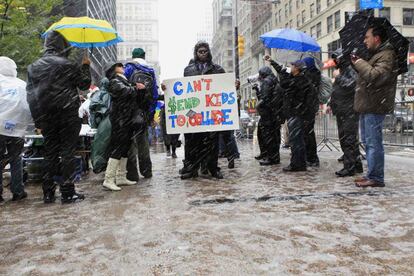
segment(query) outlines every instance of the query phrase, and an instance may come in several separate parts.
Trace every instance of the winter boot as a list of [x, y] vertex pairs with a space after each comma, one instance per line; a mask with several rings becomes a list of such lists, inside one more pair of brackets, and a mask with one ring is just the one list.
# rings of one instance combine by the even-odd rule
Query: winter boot
[[60, 186], [61, 198], [61, 202], [62, 204], [75, 203], [76, 201], [80, 201], [85, 199], [85, 196], [76, 192], [75, 189], [74, 183], [70, 182], [67, 182]]
[[137, 183], [138, 182], [131, 181], [126, 178], [127, 172], [126, 168], [127, 162], [127, 158], [121, 158], [118, 169], [116, 173], [116, 178], [115, 182], [117, 186], [121, 186], [136, 185]]
[[114, 191], [118, 191], [122, 189], [116, 185], [115, 180], [118, 167], [119, 167], [120, 162], [121, 161], [116, 159], [110, 158], [108, 162], [108, 163], [105, 174], [105, 179], [103, 183], [103, 187], [109, 190]]

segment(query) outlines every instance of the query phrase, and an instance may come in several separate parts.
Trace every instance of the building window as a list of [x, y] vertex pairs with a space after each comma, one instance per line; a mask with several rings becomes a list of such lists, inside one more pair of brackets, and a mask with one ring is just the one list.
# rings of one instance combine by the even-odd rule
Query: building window
[[293, 26], [293, 21], [291, 19], [289, 22], [289, 28], [292, 28]]
[[277, 25], [278, 21], [278, 12], [276, 12], [275, 15], [275, 25]]
[[316, 26], [316, 36], [317, 38], [321, 37], [322, 33], [321, 24], [320, 21]]
[[296, 0], [296, 9], [299, 9], [299, 0]]
[[288, 18], [288, 5], [286, 2], [285, 7], [285, 18]]
[[316, 0], [316, 14], [319, 14], [321, 11], [321, 0]]
[[403, 25], [414, 25], [414, 9], [403, 9]]
[[313, 2], [310, 6], [310, 18], [313, 18], [314, 14], [314, 6], [315, 6]]
[[314, 27], [311, 27], [311, 29], [310, 33], [311, 37], [316, 38], [316, 26], [312, 26]]
[[328, 17], [327, 20], [327, 32], [328, 34], [332, 32], [333, 30], [333, 17], [332, 15]]
[[306, 20], [306, 12], [304, 9], [302, 12], [302, 24], [304, 24]]
[[282, 17], [281, 19], [282, 13], [282, 11], [283, 10], [279, 9], [279, 15], [278, 13], [279, 19], [280, 24], [282, 21]]
[[391, 20], [390, 15], [391, 17], [390, 8], [391, 7], [384, 7], [384, 8], [379, 10], [379, 15], [380, 17], [384, 17], [388, 19], [390, 22]]
[[298, 13], [296, 20], [297, 18], [297, 25], [296, 25], [297, 27], [298, 29], [301, 23], [300, 22], [300, 16]]
[[328, 8], [332, 3], [332, 0], [327, 0], [327, 4]]
[[289, 0], [289, 16], [292, 12], [292, 0]]
[[335, 12], [334, 16], [335, 24], [335, 29], [338, 29], [340, 27], [341, 23], [340, 15], [340, 11], [336, 11], [338, 12]]

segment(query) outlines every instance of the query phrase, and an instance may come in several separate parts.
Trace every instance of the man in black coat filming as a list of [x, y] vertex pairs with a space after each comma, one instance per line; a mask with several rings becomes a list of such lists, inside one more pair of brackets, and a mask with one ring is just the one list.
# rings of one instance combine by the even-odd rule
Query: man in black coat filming
[[77, 116], [80, 105], [80, 98], [77, 89], [84, 90], [89, 88], [91, 83], [90, 66], [90, 60], [85, 56], [80, 67], [67, 59], [71, 46], [62, 35], [57, 32], [53, 31], [46, 37], [44, 55], [28, 67], [27, 97], [29, 105], [36, 128], [41, 129], [44, 140], [44, 155], [45, 163], [43, 182], [44, 203], [51, 203], [55, 201], [55, 192], [56, 186], [54, 176], [63, 176], [63, 181], [59, 183], [62, 197], [62, 203], [69, 203], [84, 199], [83, 195], [76, 193], [74, 183], [76, 166], [75, 152], [81, 127], [81, 119]]
[[357, 79], [358, 75], [351, 65], [350, 59], [347, 61], [342, 54], [342, 49], [338, 49], [332, 54], [337, 70], [334, 71], [335, 80], [333, 86], [333, 92], [331, 96], [330, 105], [334, 115], [336, 116], [338, 127], [338, 131], [341, 148], [344, 154], [344, 168], [336, 172], [337, 177], [341, 177], [352, 176], [356, 173], [363, 173], [363, 167], [360, 158], [358, 134], [359, 115], [354, 110], [354, 99]]
[[256, 86], [252, 87], [256, 92], [258, 99], [258, 103], [257, 108], [260, 118], [258, 125], [258, 139], [261, 152], [259, 157], [255, 158], [260, 160], [260, 166], [280, 164], [280, 142], [281, 138], [280, 133], [280, 128], [283, 121], [282, 107], [283, 103], [283, 91], [279, 85], [278, 80], [269, 67], [265, 66], [259, 70], [260, 89]]

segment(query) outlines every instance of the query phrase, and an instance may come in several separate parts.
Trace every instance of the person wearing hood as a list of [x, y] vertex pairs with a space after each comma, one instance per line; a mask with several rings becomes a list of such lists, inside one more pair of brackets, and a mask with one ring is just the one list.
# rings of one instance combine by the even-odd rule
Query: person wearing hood
[[[218, 132], [203, 132], [201, 133], [189, 133], [185, 134], [185, 154], [184, 167], [179, 171], [182, 179], [186, 179], [198, 176], [198, 171], [202, 162], [206, 163], [206, 167], [212, 176], [218, 179], [222, 179], [223, 176], [218, 165], [218, 157], [219, 153], [218, 144]], [[184, 77], [191, 76], [226, 73], [220, 65], [213, 63], [210, 48], [208, 42], [200, 41], [194, 46], [194, 58], [184, 70]]]
[[129, 155], [128, 162], [128, 179], [138, 181], [139, 176], [137, 168], [137, 155], [138, 159], [139, 169], [144, 178], [152, 178], [152, 162], [150, 156], [150, 151], [148, 133], [148, 128], [153, 122], [158, 96], [158, 91], [157, 80], [155, 72], [145, 60], [146, 52], [141, 48], [135, 48], [132, 52], [132, 62], [128, 62], [124, 67], [125, 75], [131, 84], [135, 86], [136, 83], [143, 83], [146, 87], [144, 100], [137, 103], [134, 109], [139, 113], [143, 112], [146, 122], [145, 128], [136, 131]]
[[304, 121], [309, 112], [307, 103], [307, 99], [310, 99], [309, 95], [313, 95], [315, 89], [307, 77], [305, 77], [304, 72], [306, 65], [302, 60], [298, 60], [292, 63], [291, 64], [291, 72], [289, 74], [277, 63], [270, 58], [271, 57], [267, 55], [263, 58], [268, 61], [277, 72], [280, 78], [280, 86], [284, 89], [283, 106], [283, 113], [288, 122], [289, 134], [289, 139], [291, 146], [291, 156], [290, 165], [284, 168], [283, 171], [287, 172], [302, 171], [306, 171], [306, 151], [304, 139]]
[[280, 134], [280, 130], [283, 119], [282, 111], [283, 97], [283, 92], [275, 75], [269, 67], [266, 66], [259, 69], [260, 90], [257, 86], [253, 87], [256, 91], [258, 102], [257, 108], [260, 118], [258, 125], [258, 139], [260, 151], [260, 155], [256, 159], [260, 160], [260, 166], [280, 164], [280, 142], [281, 138]]
[[122, 189], [118, 186], [129, 185], [136, 185], [137, 181], [131, 181], [127, 179], [127, 165], [128, 153], [132, 144], [133, 134], [133, 126], [134, 102], [142, 100], [144, 96], [145, 85], [138, 83], [132, 86], [124, 75], [124, 68], [122, 63], [109, 63], [105, 65], [105, 75], [109, 80], [108, 91], [111, 97], [111, 108], [109, 113], [109, 117], [112, 126], [110, 143], [108, 148], [110, 153], [105, 175], [105, 179], [103, 183], [103, 187], [112, 191], [118, 191]]
[[304, 124], [304, 135], [306, 150], [306, 157], [307, 165], [311, 167], [319, 167], [320, 162], [317, 153], [317, 147], [315, 129], [314, 131], [316, 113], [318, 112], [319, 108], [319, 101], [318, 94], [319, 88], [321, 84], [321, 71], [316, 67], [315, 63], [315, 59], [311, 57], [307, 57], [302, 60], [305, 64], [304, 74], [309, 80], [314, 87], [312, 95], [307, 95], [311, 98], [307, 100], [307, 108], [308, 112], [305, 117]]
[[358, 133], [358, 128], [359, 116], [353, 109], [356, 83], [358, 76], [356, 72], [351, 65], [350, 61], [346, 60], [342, 53], [341, 47], [332, 54], [333, 59], [337, 68], [333, 74], [335, 78], [333, 86], [333, 92], [331, 96], [330, 105], [333, 113], [336, 117], [338, 128], [339, 141], [344, 155], [344, 161], [343, 159], [344, 168], [334, 173], [339, 177], [353, 176], [356, 173], [362, 173], [363, 167], [360, 159]]
[[356, 186], [361, 187], [384, 187], [384, 152], [382, 131], [385, 115], [393, 112], [395, 103], [395, 98], [398, 70], [397, 58], [396, 53], [393, 47], [388, 41], [387, 31], [381, 26], [371, 26], [366, 33], [364, 42], [372, 57], [367, 61], [359, 57], [355, 54], [351, 54], [351, 61], [358, 74], [354, 104], [354, 110], [360, 114], [360, 120], [361, 136], [362, 142], [365, 146], [368, 169], [366, 176], [355, 180]]
[[62, 203], [70, 203], [84, 199], [84, 195], [78, 194], [75, 190], [74, 180], [77, 163], [75, 157], [75, 152], [81, 127], [81, 119], [77, 116], [80, 105], [80, 98], [77, 90], [88, 90], [91, 84], [90, 61], [87, 57], [83, 58], [81, 67], [67, 59], [71, 48], [65, 37], [54, 30], [47, 35], [45, 42], [45, 51], [43, 56], [28, 67], [27, 97], [36, 128], [41, 129], [44, 140], [44, 148], [45, 170], [43, 184], [44, 203], [51, 203], [55, 201], [55, 193], [56, 185], [53, 178], [58, 175], [63, 176], [63, 181], [59, 183]]
[[27, 194], [24, 189], [23, 178], [23, 171], [21, 154], [24, 146], [24, 136], [27, 126], [32, 122], [32, 118], [30, 112], [26, 97], [26, 83], [17, 78], [17, 67], [15, 62], [11, 59], [2, 55], [0, 58], [0, 202], [3, 202], [3, 179], [2, 181], [3, 168], [6, 163], [10, 163], [11, 181], [10, 189], [12, 194], [12, 202], [26, 198]]

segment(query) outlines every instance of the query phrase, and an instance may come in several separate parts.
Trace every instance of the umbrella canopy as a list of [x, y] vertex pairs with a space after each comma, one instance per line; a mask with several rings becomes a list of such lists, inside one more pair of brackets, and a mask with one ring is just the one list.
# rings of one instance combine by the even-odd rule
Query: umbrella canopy
[[65, 37], [72, 46], [80, 48], [107, 47], [123, 41], [116, 31], [111, 25], [110, 23], [104, 20], [93, 19], [88, 17], [65, 17], [53, 24], [41, 37], [45, 37], [50, 31], [57, 31]]
[[307, 51], [317, 52], [321, 50], [320, 46], [318, 44], [315, 39], [308, 35], [300, 31], [293, 29], [286, 28], [282, 29], [276, 29], [264, 34], [259, 37], [267, 48], [273, 48], [291, 50], [299, 52], [309, 52]]
[[344, 55], [347, 58], [354, 49], [358, 49], [358, 55], [365, 59], [369, 58], [369, 54], [364, 42], [365, 35], [370, 26], [376, 25], [384, 27], [387, 31], [389, 43], [393, 46], [397, 56], [399, 69], [398, 73], [401, 74], [408, 71], [407, 61], [409, 42], [403, 35], [396, 30], [386, 18], [378, 17], [371, 17], [364, 15], [358, 14], [353, 16], [351, 20], [347, 23], [339, 33]]

